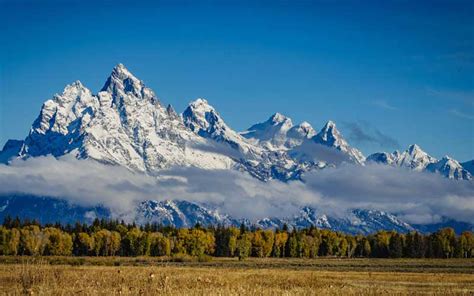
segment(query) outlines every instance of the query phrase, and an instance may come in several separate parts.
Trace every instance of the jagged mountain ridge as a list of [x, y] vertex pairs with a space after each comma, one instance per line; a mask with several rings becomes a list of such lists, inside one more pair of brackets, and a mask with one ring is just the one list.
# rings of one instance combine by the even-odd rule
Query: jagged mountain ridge
[[[135, 171], [156, 175], [162, 169], [177, 166], [193, 166], [206, 169], [235, 169], [247, 172], [261, 180], [278, 179], [284, 181], [301, 178], [302, 174], [309, 170], [326, 166], [312, 159], [308, 161], [295, 158], [282, 149], [269, 149], [232, 130], [224, 121], [213, 107], [204, 99], [198, 99], [190, 104], [182, 115], [178, 115], [171, 106], [164, 107], [153, 91], [126, 69], [123, 65], [119, 64], [113, 70], [101, 90], [95, 95], [78, 81], [66, 86], [62, 94], [58, 94], [43, 104], [40, 114], [33, 124], [28, 135], [24, 141], [9, 141], [0, 154], [0, 158], [4, 164], [14, 157], [25, 158], [51, 154], [56, 157], [71, 154], [80, 159], [90, 158], [105, 163], [123, 166]], [[284, 130], [285, 144], [289, 148], [294, 148], [313, 137], [316, 133], [307, 122], [293, 127], [290, 119], [279, 114], [274, 116], [272, 120], [289, 122], [288, 128]]]
[[164, 108], [152, 90], [146, 87], [143, 82], [134, 77], [123, 65], [119, 64], [113, 71], [101, 91], [95, 96], [78, 81], [67, 86], [63, 93], [44, 103], [40, 115], [33, 124], [29, 134], [25, 140], [19, 156], [24, 158], [50, 154], [57, 156], [72, 154], [78, 158], [91, 158], [101, 162], [120, 165], [135, 171], [155, 174], [161, 169], [173, 166], [195, 166], [205, 168], [214, 168], [229, 169], [236, 163], [230, 158], [214, 152], [195, 149], [187, 143], [204, 146], [209, 145], [206, 139], [198, 136], [185, 127], [180, 116], [173, 112], [171, 107]]
[[[16, 157], [25, 158], [51, 154], [56, 157], [71, 154], [80, 159], [90, 158], [103, 163], [123, 166], [135, 171], [156, 175], [163, 169], [175, 166], [193, 166], [206, 169], [234, 169], [246, 172], [263, 181], [274, 179], [285, 181], [304, 178], [304, 172], [336, 165], [344, 161], [362, 165], [366, 162], [362, 153], [349, 145], [332, 121], [328, 121], [318, 133], [306, 121], [294, 126], [291, 119], [279, 113], [274, 114], [267, 121], [254, 125], [241, 134], [231, 129], [215, 109], [203, 98], [190, 103], [182, 114], [178, 114], [170, 105], [164, 107], [153, 91], [121, 65], [115, 67], [100, 91], [95, 95], [78, 81], [66, 86], [62, 94], [58, 94], [43, 104], [40, 114], [34, 122], [28, 135], [23, 141], [9, 140], [0, 154], [0, 161], [4, 163]], [[262, 227], [274, 227], [286, 223], [300, 227], [312, 225], [344, 231], [371, 231], [377, 229], [395, 229], [396, 225], [410, 229], [400, 221], [396, 223], [388, 222], [397, 218], [392, 215], [376, 211], [354, 210], [351, 215], [352, 220], [336, 218], [317, 213], [314, 209], [303, 208], [299, 216], [284, 219], [264, 218], [253, 222]], [[177, 226], [191, 226], [195, 223], [236, 223], [240, 221], [198, 205], [191, 206], [183, 202], [171, 202], [164, 204], [153, 201], [148, 201], [139, 205], [136, 216], [137, 221], [143, 222], [154, 219]], [[429, 155], [416, 145], [412, 145], [405, 152], [381, 153], [370, 155], [367, 160], [422, 171], [431, 171], [456, 179], [470, 179], [471, 175], [455, 160], [444, 158], [439, 161]], [[78, 218], [86, 212], [64, 211], [64, 215]], [[54, 208], [67, 208], [66, 204], [56, 203], [48, 204]], [[385, 222], [378, 222], [378, 217], [383, 217]], [[45, 212], [56, 213], [50, 209]], [[49, 202], [44, 202], [45, 209]]]
[[385, 152], [375, 153], [367, 157], [367, 162], [373, 162], [388, 165], [405, 168], [417, 171], [426, 171], [440, 174], [450, 179], [463, 180], [472, 180], [472, 174], [457, 161], [445, 155], [441, 160], [438, 160], [421, 149], [422, 148], [415, 144], [409, 146], [408, 149], [402, 152], [396, 151], [389, 153]]
[[[113, 70], [101, 90], [95, 95], [78, 81], [66, 86], [62, 94], [58, 94], [43, 104], [40, 114], [33, 124], [25, 141], [9, 140], [0, 153], [0, 162], [5, 163], [16, 157], [24, 158], [50, 154], [56, 156], [71, 154], [78, 158], [90, 158], [106, 163], [124, 166], [132, 170], [155, 175], [162, 169], [174, 166], [194, 166], [207, 169], [235, 169], [247, 172], [261, 180], [278, 179], [284, 181], [301, 178], [307, 171], [336, 165], [345, 161], [363, 165], [366, 160], [362, 153], [349, 145], [332, 121], [328, 121], [318, 134], [307, 121], [295, 126], [287, 116], [275, 112], [267, 121], [254, 125], [240, 134], [229, 127], [215, 109], [204, 99], [197, 99], [179, 116], [170, 105], [165, 108], [152, 90], [119, 63]], [[471, 179], [472, 175], [453, 159], [440, 163], [416, 145], [412, 145], [405, 152], [377, 153], [369, 156], [367, 160], [422, 171], [432, 171], [453, 179]]]
[[0, 199], [0, 221], [8, 216], [32, 219], [34, 218], [41, 223], [74, 223], [78, 221], [90, 224], [95, 218], [131, 219], [139, 224], [154, 223], [178, 227], [192, 227], [198, 223], [202, 225], [222, 225], [239, 227], [242, 223], [249, 227], [253, 226], [268, 229], [282, 228], [284, 224], [291, 228], [303, 228], [314, 226], [319, 228], [355, 234], [367, 234], [375, 232], [381, 229], [398, 231], [404, 233], [416, 229], [392, 215], [381, 211], [355, 210], [348, 213], [347, 217], [331, 216], [309, 207], [303, 207], [300, 212], [291, 217], [283, 218], [264, 218], [252, 220], [234, 218], [211, 207], [192, 202], [180, 200], [172, 200], [158, 201], [150, 200], [139, 203], [135, 209], [120, 216], [114, 215], [103, 206], [85, 207], [71, 204], [63, 200], [45, 197], [25, 196], [13, 196]]
[[278, 150], [287, 150], [302, 144], [304, 140], [309, 139], [315, 135], [316, 133], [312, 126], [307, 122], [303, 122], [297, 125], [293, 125], [292, 120], [289, 118], [279, 113], [274, 113], [267, 121], [253, 125], [245, 131], [240, 133], [244, 137], [251, 141], [253, 143], [265, 147], [265, 148], [273, 151]]
[[394, 215], [382, 211], [366, 210], [352, 210], [345, 215], [329, 215], [310, 207], [304, 207], [295, 215], [285, 218], [264, 218], [253, 220], [234, 218], [211, 207], [188, 201], [176, 200], [155, 201], [151, 200], [140, 202], [136, 208], [121, 216], [114, 215], [106, 208], [100, 205], [93, 207], [85, 207], [72, 204], [60, 199], [25, 195], [14, 195], [0, 198], [0, 222], [7, 216], [34, 219], [43, 224], [60, 222], [72, 224], [76, 222], [91, 223], [95, 218], [132, 219], [139, 224], [156, 223], [178, 227], [191, 227], [198, 223], [202, 225], [211, 225], [240, 226], [242, 223], [249, 227], [253, 226], [268, 229], [282, 228], [285, 223], [290, 228], [304, 228], [314, 226], [323, 229], [329, 229], [354, 234], [370, 234], [382, 229], [387, 230], [393, 230], [403, 233], [415, 230], [424, 233], [434, 232], [443, 227], [453, 227], [459, 234], [466, 230], [474, 230], [474, 225], [445, 218], [439, 223], [424, 225], [417, 225], [405, 223]]

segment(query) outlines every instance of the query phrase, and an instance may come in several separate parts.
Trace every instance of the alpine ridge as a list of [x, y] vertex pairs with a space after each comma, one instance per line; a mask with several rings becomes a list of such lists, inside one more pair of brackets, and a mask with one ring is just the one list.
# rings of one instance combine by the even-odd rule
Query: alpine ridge
[[367, 161], [388, 165], [406, 168], [417, 171], [426, 171], [440, 174], [449, 179], [464, 180], [472, 180], [472, 174], [457, 161], [447, 156], [446, 156], [439, 160], [431, 156], [424, 151], [418, 145], [414, 144], [408, 147], [408, 149], [402, 152], [396, 151], [392, 153], [381, 152], [379, 153], [375, 153], [367, 157]]
[[[50, 155], [55, 157], [70, 156], [80, 160], [90, 159], [104, 164], [122, 166], [133, 172], [144, 173], [151, 176], [158, 176], [162, 170], [179, 167], [194, 167], [202, 169], [241, 171], [264, 182], [272, 180], [286, 182], [297, 180], [304, 181], [305, 174], [311, 171], [335, 167], [345, 163], [360, 166], [376, 163], [422, 172], [439, 174], [447, 178], [467, 181], [472, 179], [472, 161], [461, 163], [447, 156], [438, 161], [416, 145], [411, 145], [404, 151], [374, 153], [366, 158], [361, 151], [350, 145], [337, 128], [335, 122], [329, 120], [318, 132], [307, 121], [294, 125], [290, 118], [280, 113], [275, 113], [265, 121], [253, 125], [243, 132], [234, 131], [224, 120], [217, 110], [204, 98], [199, 98], [191, 102], [181, 114], [177, 113], [171, 105], [164, 105], [154, 92], [135, 76], [122, 64], [117, 64], [100, 90], [96, 95], [77, 80], [65, 87], [62, 93], [56, 94], [42, 105], [40, 112], [24, 140], [8, 140], [0, 153], [0, 162], [7, 165], [16, 159], [24, 159]], [[344, 218], [327, 215], [323, 209], [303, 207], [297, 216], [284, 218], [263, 217], [255, 221], [247, 221], [221, 213], [212, 207], [182, 200], [153, 201], [149, 200], [141, 203], [129, 213], [138, 223], [155, 222], [178, 226], [191, 226], [196, 223], [237, 225], [241, 223], [254, 224], [260, 227], [281, 227], [284, 223], [295, 227], [316, 226], [354, 233], [368, 233], [381, 229], [410, 231], [415, 228], [390, 213], [372, 210], [354, 209]], [[0, 208], [0, 214], [54, 215], [52, 209], [58, 209], [59, 213], [86, 221], [88, 215], [111, 215], [108, 211], [99, 206], [91, 209], [78, 207], [46, 197], [31, 203], [39, 206], [31, 207], [14, 196], [6, 195]]]

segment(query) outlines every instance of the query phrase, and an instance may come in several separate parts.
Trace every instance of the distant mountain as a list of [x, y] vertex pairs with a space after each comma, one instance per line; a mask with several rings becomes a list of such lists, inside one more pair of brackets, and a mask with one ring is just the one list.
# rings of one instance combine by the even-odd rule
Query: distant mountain
[[306, 228], [310, 226], [353, 234], [370, 234], [382, 229], [405, 233], [416, 230], [425, 233], [433, 232], [444, 227], [453, 227], [457, 233], [474, 229], [474, 225], [468, 223], [447, 219], [435, 224], [419, 225], [411, 225], [402, 221], [394, 215], [382, 211], [366, 210], [353, 210], [347, 213], [338, 215], [329, 215], [314, 208], [304, 206], [296, 215], [285, 218], [275, 218], [270, 217], [252, 220], [231, 217], [209, 206], [205, 206], [194, 202], [179, 200], [156, 201], [150, 200], [139, 203], [137, 207], [121, 215], [115, 215], [102, 206], [90, 207], [84, 207], [66, 202], [55, 198], [39, 197], [24, 195], [13, 196], [0, 198], [0, 222], [7, 216], [31, 219], [36, 219], [42, 223], [54, 223], [58, 222], [72, 224], [76, 222], [90, 223], [96, 218], [106, 218], [131, 219], [140, 224], [153, 223], [178, 227], [192, 227], [198, 223], [202, 225], [211, 225], [240, 226], [242, 223], [249, 227], [254, 226], [266, 229], [282, 228], [284, 224], [291, 228]]
[[362, 165], [365, 163], [365, 157], [360, 151], [355, 148], [351, 147], [339, 131], [334, 122], [328, 121], [319, 133], [308, 139], [304, 139], [300, 145], [292, 148], [289, 152], [291, 156], [299, 161], [308, 161], [317, 163], [319, 168], [335, 165], [338, 165], [344, 162]]
[[350, 146], [349, 145], [337, 128], [335, 123], [332, 121], [328, 121], [319, 133], [310, 139], [315, 143], [320, 144], [332, 148], [334, 148], [348, 155], [350, 159], [356, 163], [360, 164], [364, 163], [365, 159], [364, 155], [358, 150]]
[[96, 218], [108, 218], [112, 216], [110, 210], [100, 205], [93, 207], [83, 207], [72, 204], [64, 200], [48, 197], [40, 197], [29, 195], [11, 195], [0, 197], [0, 222], [1, 224], [6, 216], [17, 217], [23, 220], [26, 219], [32, 220], [34, 219], [43, 224], [59, 222], [65, 224], [72, 224], [78, 221], [86, 223], [90, 223]]
[[232, 218], [225, 214], [221, 214], [216, 210], [210, 209], [188, 201], [174, 201], [170, 200], [158, 202], [150, 200], [151, 201], [145, 201], [139, 204], [136, 210], [136, 221], [142, 224], [147, 223], [159, 223], [165, 225], [171, 225], [177, 227], [192, 227], [198, 223], [202, 225], [217, 225], [236, 226], [240, 225], [239, 221]]
[[310, 207], [303, 207], [298, 214], [293, 217], [284, 219], [270, 218], [261, 219], [255, 223], [262, 228], [281, 228], [285, 223], [291, 227], [302, 228], [307, 228], [313, 226], [323, 229], [329, 229], [346, 233], [357, 234], [370, 234], [382, 229], [387, 230], [393, 230], [401, 233], [405, 233], [416, 230], [409, 224], [404, 222], [395, 216], [391, 214], [382, 211], [364, 210], [357, 209], [344, 214], [331, 216]]
[[438, 173], [450, 179], [464, 180], [468, 180], [472, 179], [472, 175], [466, 170], [463, 167], [459, 162], [453, 159], [448, 156], [444, 156], [442, 159], [434, 163], [429, 164], [426, 168], [427, 171]]
[[189, 104], [182, 116], [185, 124], [191, 131], [204, 138], [213, 140], [219, 143], [224, 143], [239, 152], [239, 157], [242, 157], [255, 160], [261, 160], [264, 150], [258, 146], [253, 145], [249, 143], [239, 134], [230, 128], [224, 121], [215, 109], [204, 99], [197, 99]]
[[423, 233], [432, 233], [438, 231], [439, 229], [449, 227], [454, 229], [457, 234], [460, 234], [465, 231], [474, 231], [474, 225], [466, 222], [462, 222], [451, 219], [445, 217], [440, 221], [441, 222], [422, 225], [423, 224], [413, 224], [412, 226], [419, 231]]
[[434, 157], [430, 156], [417, 145], [413, 144], [408, 147], [408, 149], [402, 152], [396, 151], [392, 153], [388, 153], [384, 152], [378, 153], [373, 154], [367, 157], [367, 161], [374, 161], [379, 163], [402, 167], [408, 168], [413, 170], [420, 171], [424, 170], [428, 165], [437, 161]]
[[421, 149], [418, 145], [414, 144], [409, 146], [408, 149], [401, 153], [398, 151], [391, 153], [382, 152], [373, 154], [367, 157], [367, 162], [374, 162], [394, 166], [402, 167], [417, 171], [426, 171], [438, 173], [450, 179], [463, 180], [471, 180], [472, 176], [459, 162], [447, 156], [446, 156], [439, 160], [431, 156]]
[[156, 223], [178, 227], [191, 227], [198, 223], [202, 225], [214, 225], [239, 226], [243, 223], [248, 226], [257, 226], [265, 229], [272, 228], [281, 228], [285, 223], [290, 227], [303, 228], [312, 226], [355, 234], [360, 233], [366, 234], [375, 232], [381, 229], [394, 230], [401, 232], [407, 232], [415, 230], [412, 226], [387, 213], [379, 211], [355, 210], [351, 212], [346, 216], [329, 216], [309, 207], [304, 207], [296, 216], [285, 218], [263, 218], [252, 221], [244, 219], [236, 219], [211, 207], [192, 202], [179, 200], [154, 201], [150, 200], [141, 202], [135, 209], [118, 216], [114, 215], [108, 210], [102, 206], [92, 207], [83, 207], [71, 204], [61, 200], [53, 198], [27, 196], [23, 195], [0, 199], [0, 218], [2, 222], [6, 216], [35, 219], [42, 223], [53, 223], [58, 222], [71, 224], [78, 221], [90, 224], [95, 218], [105, 218], [132, 219], [139, 224]]
[[269, 150], [287, 150], [302, 144], [303, 141], [312, 137], [317, 133], [308, 122], [303, 122], [298, 125], [294, 126], [291, 119], [279, 113], [274, 113], [267, 121], [253, 125], [240, 134], [256, 145], [260, 145]]

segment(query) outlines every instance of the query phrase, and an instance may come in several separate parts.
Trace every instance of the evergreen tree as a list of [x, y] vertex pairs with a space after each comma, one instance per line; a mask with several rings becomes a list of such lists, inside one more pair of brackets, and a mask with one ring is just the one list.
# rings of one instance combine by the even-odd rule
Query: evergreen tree
[[401, 235], [394, 233], [390, 238], [389, 247], [389, 251], [390, 257], [395, 258], [401, 258], [403, 254], [403, 244]]

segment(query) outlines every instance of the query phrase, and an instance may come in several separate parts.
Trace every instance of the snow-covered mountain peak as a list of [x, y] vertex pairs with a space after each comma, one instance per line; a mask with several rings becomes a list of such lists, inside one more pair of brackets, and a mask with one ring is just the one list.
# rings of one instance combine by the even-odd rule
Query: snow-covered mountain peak
[[92, 95], [91, 91], [84, 86], [79, 80], [77, 80], [72, 83], [67, 85], [66, 86], [61, 94], [58, 94], [54, 95], [53, 100], [58, 103], [64, 102], [68, 102], [76, 100], [79, 98], [83, 97], [83, 95], [90, 96]]
[[83, 84], [82, 84], [80, 80], [77, 80], [73, 82], [74, 83], [68, 84], [65, 88], [65, 92], [68, 89], [80, 89], [85, 88]]
[[46, 101], [42, 106], [40, 114], [34, 122], [27, 137], [20, 153], [23, 156], [35, 156], [49, 154], [56, 156], [64, 154], [80, 146], [84, 128], [91, 120], [99, 105], [98, 99], [84, 86], [78, 81], [66, 86], [61, 94], [55, 94], [53, 98]]
[[336, 127], [336, 123], [334, 121], [330, 120], [328, 120], [323, 128], [323, 130], [335, 129]]
[[[321, 169], [328, 165], [336, 165], [350, 159], [357, 163], [363, 164], [365, 160], [361, 152], [350, 146], [338, 130], [334, 121], [328, 121], [318, 134], [307, 121], [294, 126], [290, 118], [280, 113], [275, 113], [265, 121], [254, 125], [240, 134], [231, 129], [216, 110], [207, 100], [201, 98], [192, 102], [180, 116], [171, 105], [161, 105], [152, 90], [148, 88], [120, 63], [113, 70], [102, 90], [96, 96], [79, 81], [67, 85], [62, 93], [45, 102], [38, 117], [33, 124], [29, 134], [24, 141], [10, 142], [0, 153], [0, 162], [7, 162], [13, 157], [31, 157], [46, 155], [60, 156], [70, 154], [80, 159], [89, 158], [105, 163], [121, 165], [135, 171], [145, 172], [154, 175], [160, 170], [174, 166], [194, 166], [202, 168], [243, 170], [262, 180], [277, 179], [282, 180], [299, 179], [303, 173], [313, 169]], [[427, 154], [417, 145], [411, 145], [405, 152], [385, 153], [378, 158], [395, 165], [425, 169], [428, 164], [436, 163], [440, 166], [433, 169], [438, 171], [442, 169], [451, 172], [453, 168], [458, 171], [447, 175], [465, 176], [458, 162], [446, 158], [439, 162]], [[343, 155], [327, 148], [341, 151]]]
[[329, 120], [317, 135], [317, 139], [319, 139], [325, 143], [331, 146], [339, 146], [345, 141], [341, 134], [337, 128], [335, 122]]
[[184, 124], [195, 133], [203, 138], [212, 139], [218, 142], [227, 144], [231, 147], [253, 159], [255, 157], [259, 158], [262, 153], [262, 149], [249, 143], [238, 133], [230, 128], [225, 122], [217, 111], [204, 99], [200, 98], [190, 103], [190, 104], [182, 114]]
[[302, 140], [309, 139], [316, 135], [316, 131], [314, 129], [308, 122], [304, 121], [304, 122], [292, 127], [288, 132], [287, 134], [289, 138]]
[[399, 155], [396, 160], [396, 165], [407, 167], [419, 171], [425, 169], [428, 164], [438, 161], [433, 157], [429, 155], [424, 151], [422, 150], [420, 146], [416, 144], [413, 144], [408, 147], [408, 149]]
[[211, 132], [220, 129], [227, 129], [226, 125], [223, 121], [220, 116], [213, 107], [209, 104], [207, 100], [199, 98], [190, 103], [183, 113], [184, 123], [193, 131], [197, 133], [200, 131], [207, 131]]
[[306, 121], [304, 121], [300, 123], [299, 125], [302, 129], [309, 130], [313, 130], [314, 132], [314, 130], [310, 123]]
[[416, 144], [413, 144], [409, 146], [407, 150], [410, 155], [414, 155], [420, 153], [425, 153], [421, 148], [420, 146]]
[[[286, 150], [301, 143], [301, 137], [297, 133], [293, 134], [299, 139], [289, 139], [288, 132], [294, 127], [291, 119], [280, 113], [275, 113], [266, 120], [266, 121], [259, 123], [253, 125], [240, 134], [256, 145], [259, 145], [270, 150]], [[297, 143], [293, 142], [296, 140]]]
[[367, 159], [368, 160], [380, 163], [402, 167], [404, 167], [418, 171], [424, 170], [426, 166], [437, 161], [436, 159], [432, 157], [422, 150], [420, 146], [416, 144], [411, 144], [404, 152], [395, 151], [392, 153], [380, 152], [382, 153], [375, 153], [369, 156]]
[[346, 154], [355, 162], [360, 164], [364, 163], [365, 159], [364, 155], [358, 150], [350, 146], [337, 128], [335, 122], [329, 120], [324, 126], [319, 133], [315, 135], [312, 139], [315, 143], [330, 147], [335, 148]]
[[450, 179], [465, 180], [472, 180], [472, 175], [466, 170], [463, 167], [458, 161], [446, 155], [440, 160], [436, 162], [427, 165], [426, 170], [433, 172], [439, 173]]
[[277, 112], [278, 113], [273, 114], [268, 120], [275, 124], [278, 124], [289, 120], [291, 123], [291, 119], [282, 114]]
[[210, 105], [206, 99], [202, 98], [199, 98], [195, 100], [191, 102], [190, 101], [188, 108], [190, 108], [195, 112], [205, 113], [206, 112], [212, 112], [216, 113], [216, 111], [214, 107]]
[[154, 92], [149, 88], [145, 86], [144, 82], [135, 77], [123, 64], [119, 64], [114, 67], [111, 74], [107, 79], [101, 91], [110, 93], [114, 99], [114, 103], [121, 108], [123, 101], [128, 102], [126, 101], [137, 100], [146, 100], [159, 105], [159, 101]]
[[366, 160], [389, 165], [403, 167], [417, 171], [427, 171], [439, 173], [444, 176], [451, 179], [457, 179], [468, 180], [472, 179], [471, 173], [467, 170], [456, 160], [446, 155], [439, 161], [422, 150], [420, 146], [413, 144], [408, 147], [408, 149], [401, 153], [397, 151], [391, 153], [381, 152], [370, 155]]
[[118, 80], [125, 81], [123, 80], [129, 79], [136, 83], [140, 83], [140, 80], [133, 75], [122, 63], [119, 63], [113, 68], [110, 76], [115, 79]]

